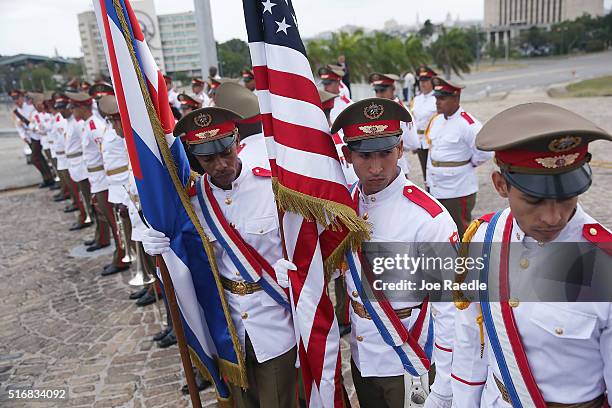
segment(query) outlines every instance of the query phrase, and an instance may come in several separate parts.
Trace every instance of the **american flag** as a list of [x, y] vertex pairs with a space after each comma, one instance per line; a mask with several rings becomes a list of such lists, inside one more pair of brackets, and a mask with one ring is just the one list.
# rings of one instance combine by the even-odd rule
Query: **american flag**
[[279, 208], [286, 211], [282, 221], [286, 251], [299, 270], [289, 273], [300, 362], [306, 394], [310, 407], [343, 407], [343, 394], [338, 327], [332, 303], [327, 292], [327, 274], [341, 261], [346, 250], [359, 243], [367, 234], [367, 225], [356, 215], [325, 115], [322, 110], [320, 100], [306, 52], [298, 31], [296, 15], [290, 0], [243, 0], [250, 52], [276, 197]]
[[123, 130], [144, 216], [150, 225], [170, 238], [172, 247], [163, 257], [171, 276], [190, 353], [195, 364], [216, 386], [217, 398], [221, 406], [229, 406], [229, 390], [223, 378], [246, 387], [246, 373], [240, 347], [219, 280], [211, 247], [196, 216], [186, 191], [190, 181], [190, 169], [186, 154], [179, 140], [173, 137], [174, 120], [169, 106], [164, 79], [150, 51], [135, 15], [128, 0], [94, 0], [94, 7], [120, 111]]

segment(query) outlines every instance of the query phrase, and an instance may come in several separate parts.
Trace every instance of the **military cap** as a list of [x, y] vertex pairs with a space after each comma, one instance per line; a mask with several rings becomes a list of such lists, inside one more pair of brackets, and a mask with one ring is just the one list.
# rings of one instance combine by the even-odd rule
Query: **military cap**
[[98, 108], [101, 114], [105, 117], [110, 117], [119, 116], [120, 113], [118, 104], [115, 95], [102, 95], [98, 101]]
[[69, 101], [68, 97], [64, 94], [60, 93], [58, 93], [55, 98], [54, 101], [54, 108], [57, 109], [63, 109], [67, 108]]
[[73, 108], [77, 106], [82, 106], [91, 105], [93, 101], [91, 96], [89, 94], [82, 91], [72, 92], [67, 90], [65, 94], [69, 100], [69, 108]]
[[238, 136], [237, 122], [243, 118], [239, 115], [231, 110], [217, 107], [207, 107], [194, 110], [180, 119], [176, 124], [174, 131], [174, 136], [180, 136], [184, 134], [183, 140], [189, 145], [191, 152], [195, 155], [210, 155], [220, 153], [224, 151], [234, 143]]
[[23, 91], [18, 90], [16, 89], [11, 89], [8, 94], [12, 99], [16, 99], [19, 97], [24, 95]]
[[373, 73], [369, 75], [369, 81], [372, 86], [379, 86], [377, 85], [388, 86], [392, 85], [401, 78], [394, 74]]
[[438, 75], [435, 71], [427, 66], [424, 65], [418, 68], [417, 74], [418, 80], [430, 80]]
[[319, 68], [318, 73], [319, 77], [324, 81], [340, 81], [344, 77], [345, 73], [344, 69], [340, 66], [328, 64], [327, 66]]
[[527, 194], [541, 198], [564, 199], [576, 196], [584, 192], [591, 186], [592, 174], [589, 163], [591, 156], [588, 152], [588, 144], [597, 139], [612, 140], [612, 136], [592, 122], [573, 112], [549, 103], [528, 103], [515, 106], [496, 115], [483, 126], [476, 139], [476, 146], [483, 151], [495, 151], [495, 160], [503, 176], [509, 183]]
[[32, 101], [33, 105], [35, 105], [43, 103], [45, 99], [45, 95], [43, 93], [35, 92], [27, 92], [26, 96]]
[[86, 81], [82, 81], [80, 85], [81, 89], [87, 92], [90, 89], [91, 85], [90, 83]]
[[338, 95], [333, 93], [331, 93], [321, 89], [318, 89], [319, 96], [321, 101], [323, 111], [328, 110], [329, 110], [333, 108], [335, 98], [339, 96]]
[[193, 78], [191, 82], [192, 86], [204, 86], [205, 82], [203, 79], [199, 78]]
[[196, 108], [197, 108], [201, 107], [201, 103], [199, 99], [198, 100], [195, 96], [185, 93], [180, 93], [177, 97], [178, 100], [182, 106], [190, 106]]
[[216, 90], [215, 103], [216, 107], [224, 108], [234, 112], [244, 118], [240, 123], [244, 123], [250, 119], [256, 119], [260, 122], [260, 111], [257, 96], [246, 88], [235, 82], [225, 82], [220, 84]]
[[380, 98], [368, 98], [348, 106], [340, 113], [332, 125], [331, 131], [332, 135], [342, 129], [344, 134], [344, 141], [350, 150], [361, 152], [371, 152], [388, 150], [400, 144], [402, 132], [401, 122], [408, 122], [412, 120], [408, 111], [396, 102], [388, 99]]
[[112, 85], [108, 83], [104, 82], [99, 82], [101, 83], [97, 83], [90, 87], [89, 92], [88, 92], [90, 96], [97, 100], [101, 98], [102, 96], [107, 95], [114, 95], [114, 89]]
[[254, 72], [250, 69], [243, 69], [241, 72], [241, 76], [245, 82], [247, 82], [252, 81], [255, 77]]
[[172, 80], [173, 80], [171, 76], [167, 74], [163, 74], [163, 78], [168, 81], [172, 82]]
[[436, 75], [432, 80], [434, 88], [434, 96], [453, 96], [460, 95], [462, 90], [465, 86], [458, 84], [454, 83], [449, 80], [444, 79]]

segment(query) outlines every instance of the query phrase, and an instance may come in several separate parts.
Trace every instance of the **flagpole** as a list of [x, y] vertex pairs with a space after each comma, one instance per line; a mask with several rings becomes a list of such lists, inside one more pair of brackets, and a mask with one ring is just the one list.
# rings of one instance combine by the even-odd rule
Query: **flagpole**
[[172, 322], [178, 345], [181, 359], [187, 382], [193, 408], [202, 408], [201, 402], [196, 383], [190, 355], [185, 337], [184, 331], [180, 317], [178, 306], [172, 280], [162, 255], [156, 255], [156, 262], [161, 274], [168, 305], [170, 311]]

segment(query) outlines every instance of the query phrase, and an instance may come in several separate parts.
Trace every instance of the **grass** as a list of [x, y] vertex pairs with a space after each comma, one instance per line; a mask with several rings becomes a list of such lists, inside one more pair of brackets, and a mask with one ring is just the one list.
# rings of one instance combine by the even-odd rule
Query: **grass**
[[561, 96], [568, 97], [587, 97], [608, 96], [612, 96], [612, 76], [604, 76], [587, 80], [586, 80], [571, 84], [566, 87], [566, 92]]

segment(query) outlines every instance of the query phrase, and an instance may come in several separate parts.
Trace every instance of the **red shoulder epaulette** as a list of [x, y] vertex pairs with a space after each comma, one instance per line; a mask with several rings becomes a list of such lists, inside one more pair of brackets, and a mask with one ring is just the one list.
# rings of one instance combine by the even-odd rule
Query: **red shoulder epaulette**
[[57, 116], [56, 118], [56, 122], [59, 122], [60, 120], [60, 116]]
[[189, 197], [193, 197], [197, 195], [197, 191], [196, 184], [195, 182], [192, 182], [191, 185], [188, 190], [188, 195]]
[[252, 170], [252, 171], [255, 176], [264, 177], [271, 177], [272, 174], [271, 171], [261, 167], [254, 167]]
[[242, 144], [239, 144], [236, 150], [236, 153], [239, 154], [244, 148], [246, 146], [245, 143], [240, 143]]
[[403, 192], [405, 197], [425, 210], [434, 218], [438, 215], [444, 211], [439, 204], [435, 200], [422, 190], [415, 186], [405, 186]]
[[600, 249], [604, 251], [609, 255], [612, 256], [612, 233], [610, 232], [600, 224], [595, 223], [593, 224], [585, 224], [583, 227], [583, 237], [587, 240], [592, 243]]
[[96, 128], [95, 124], [93, 120], [90, 120], [89, 123], [90, 130], [95, 130]]
[[491, 219], [492, 219], [495, 214], [495, 212], [491, 212], [493, 213], [486, 214], [478, 218], [480, 219], [481, 221], [489, 223]]
[[334, 142], [336, 145], [341, 144], [343, 144], [343, 142], [341, 138], [338, 133], [334, 133], [333, 135], [332, 133], [332, 138]]
[[349, 104], [351, 102], [345, 95], [341, 95], [341, 100], [347, 104]]
[[469, 124], [471, 125], [475, 123], [474, 120], [467, 112], [464, 111], [460, 113], [460, 116], [464, 118], [468, 123]]

